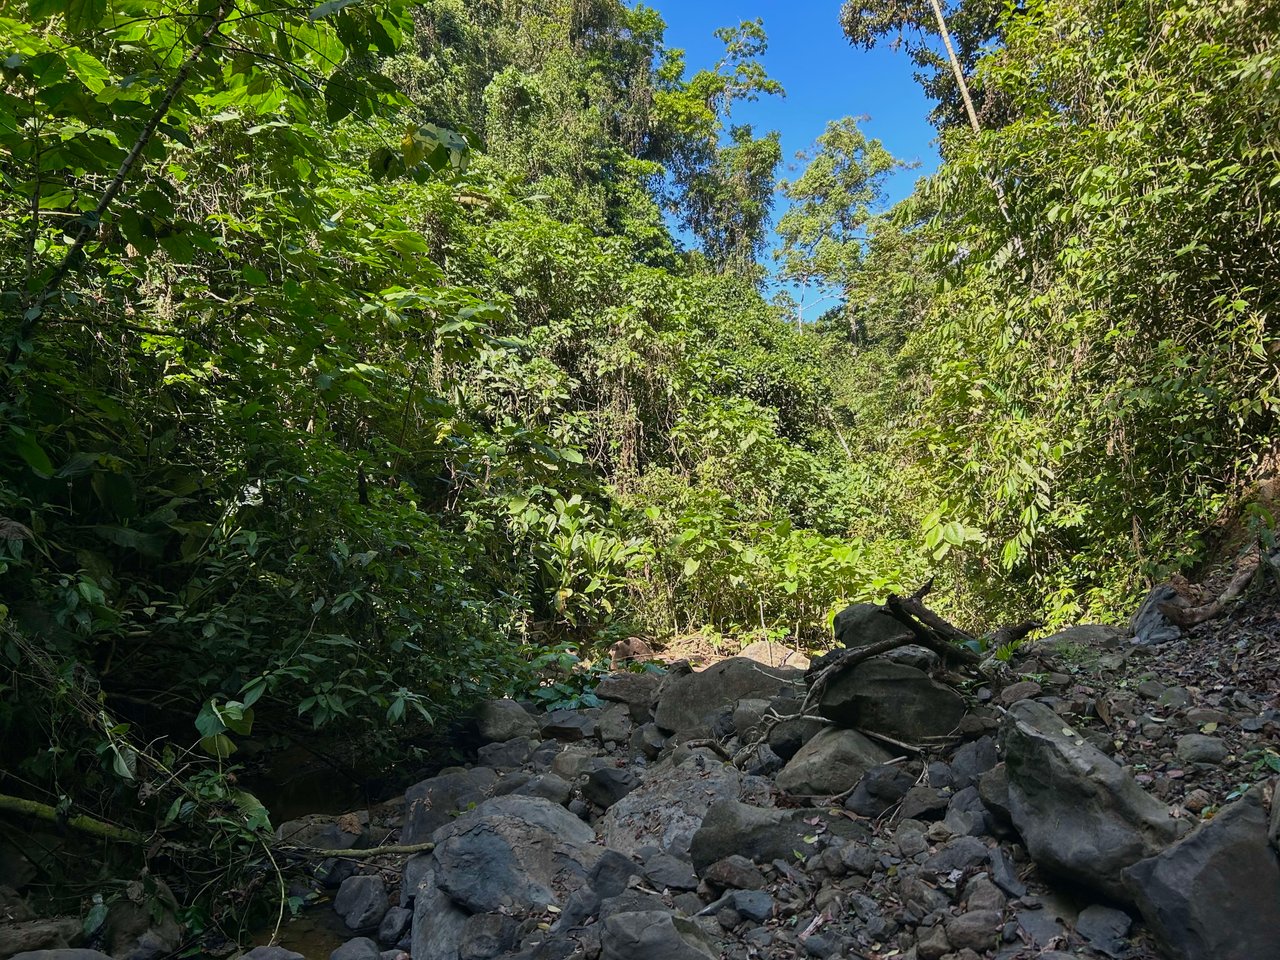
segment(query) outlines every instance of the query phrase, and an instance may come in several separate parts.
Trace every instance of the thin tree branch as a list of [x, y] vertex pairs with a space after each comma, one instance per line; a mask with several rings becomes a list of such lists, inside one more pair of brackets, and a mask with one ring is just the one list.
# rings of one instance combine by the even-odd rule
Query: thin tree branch
[[167, 88], [157, 108], [140, 133], [92, 212], [83, 218], [66, 255], [35, 298], [34, 304], [28, 309], [9, 353], [8, 363], [10, 367], [17, 359], [22, 341], [29, 339], [44, 313], [44, 307], [53, 299], [67, 275], [83, 261], [85, 247], [89, 239], [98, 229], [104, 216], [123, 188], [126, 181], [200, 58], [217, 35], [220, 28], [234, 9], [233, 0], [223, 0], [214, 13], [210, 24], [185, 59]]

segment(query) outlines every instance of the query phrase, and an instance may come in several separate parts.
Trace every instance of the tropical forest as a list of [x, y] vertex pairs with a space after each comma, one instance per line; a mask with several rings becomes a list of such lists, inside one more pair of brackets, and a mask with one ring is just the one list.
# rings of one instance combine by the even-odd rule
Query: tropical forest
[[[796, 957], [925, 960], [1263, 960], [1280, 954], [1280, 376], [1280, 4], [1220, 0], [685, 0], [0, 0], [0, 960], [131, 960], [242, 956], [256, 960], [781, 960]], [[842, 73], [873, 58], [913, 90], [897, 111], [926, 132], [901, 150], [867, 105], [877, 76]], [[776, 53], [775, 23], [842, 57]], [[814, 124], [787, 70], [828, 89]], [[803, 142], [759, 120], [792, 117]]]

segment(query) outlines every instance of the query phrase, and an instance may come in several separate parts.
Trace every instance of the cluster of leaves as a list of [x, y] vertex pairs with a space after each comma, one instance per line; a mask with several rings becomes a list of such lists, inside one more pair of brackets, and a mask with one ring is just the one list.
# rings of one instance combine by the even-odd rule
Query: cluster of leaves
[[[931, 517], [936, 546], [963, 547], [958, 571], [996, 610], [1046, 610], [1055, 622], [1125, 613], [1143, 584], [1196, 564], [1223, 510], [1270, 470], [1279, 411], [1275, 332], [1277, 163], [1275, 19], [1256, 19], [1241, 8], [1191, 0], [1155, 8], [1080, 0], [1040, 0], [1009, 10], [997, 25], [1003, 44], [976, 63], [975, 89], [1001, 106], [1000, 123], [944, 132], [942, 168], [873, 233], [852, 288], [874, 337], [859, 365], [887, 402], [871, 420], [904, 452], [910, 484], [897, 506]], [[907, 18], [926, 25], [924, 6]]]

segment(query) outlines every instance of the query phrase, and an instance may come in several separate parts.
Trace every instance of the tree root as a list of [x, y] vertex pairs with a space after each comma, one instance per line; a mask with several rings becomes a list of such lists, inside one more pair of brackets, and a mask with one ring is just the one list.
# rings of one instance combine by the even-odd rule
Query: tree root
[[1170, 602], [1161, 603], [1157, 605], [1160, 612], [1171, 622], [1179, 627], [1188, 628], [1221, 616], [1229, 603], [1239, 597], [1250, 584], [1262, 567], [1262, 552], [1256, 542], [1237, 562], [1234, 575], [1222, 593], [1209, 603], [1193, 607], [1186, 607]]

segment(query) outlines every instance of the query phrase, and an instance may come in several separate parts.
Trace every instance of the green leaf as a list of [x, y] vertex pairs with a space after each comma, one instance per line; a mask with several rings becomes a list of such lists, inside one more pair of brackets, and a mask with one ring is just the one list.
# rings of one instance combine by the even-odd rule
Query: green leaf
[[342, 71], [330, 77], [325, 84], [323, 94], [326, 110], [326, 116], [329, 122], [336, 123], [354, 113], [363, 99], [353, 88], [353, 79]]
[[106, 86], [110, 76], [105, 66], [95, 57], [77, 48], [69, 47], [61, 51], [64, 58], [71, 70], [92, 93], [100, 93]]
[[105, 15], [107, 7], [107, 0], [67, 0], [65, 14], [67, 28], [74, 33], [84, 32], [96, 28]]
[[358, 0], [328, 0], [328, 2], [322, 3], [312, 9], [309, 16], [312, 21], [320, 20], [340, 11], [360, 1]]
[[55, 471], [50, 458], [37, 441], [33, 433], [18, 427], [10, 427], [10, 442], [16, 452], [39, 477], [46, 479], [51, 478]]
[[231, 739], [224, 734], [202, 737], [199, 741], [199, 748], [210, 756], [219, 759], [225, 759], [235, 753], [237, 748]]

